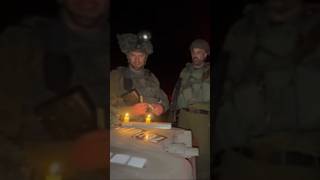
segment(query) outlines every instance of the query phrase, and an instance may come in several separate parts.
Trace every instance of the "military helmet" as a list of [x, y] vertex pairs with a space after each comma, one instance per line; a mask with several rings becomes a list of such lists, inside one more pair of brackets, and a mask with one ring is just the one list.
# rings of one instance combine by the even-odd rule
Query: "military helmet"
[[190, 46], [190, 50], [192, 50], [194, 48], [199, 48], [205, 50], [208, 55], [210, 55], [210, 48], [209, 44], [206, 40], [202, 39], [197, 39], [193, 41]]
[[151, 33], [147, 31], [142, 31], [137, 34], [130, 33], [120, 34], [117, 35], [119, 46], [122, 52], [126, 54], [134, 50], [139, 50], [144, 52], [149, 55], [153, 53], [153, 46], [150, 40], [151, 40]]

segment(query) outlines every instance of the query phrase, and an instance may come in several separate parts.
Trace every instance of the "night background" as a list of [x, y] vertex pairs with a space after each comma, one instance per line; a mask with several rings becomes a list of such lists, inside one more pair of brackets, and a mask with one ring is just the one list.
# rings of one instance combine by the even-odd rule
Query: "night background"
[[[221, 80], [225, 71], [224, 67], [226, 62], [220, 62], [220, 58], [221, 47], [230, 26], [241, 17], [244, 6], [249, 3], [255, 2], [260, 0], [186, 0], [182, 1], [156, 0], [139, 0], [131, 1], [111, 0], [111, 5], [110, 21], [111, 29], [111, 69], [121, 66], [127, 66], [127, 61], [125, 55], [121, 52], [116, 38], [116, 34], [127, 33], [137, 33], [142, 30], [147, 30], [151, 32], [152, 36], [151, 40], [154, 47], [154, 53], [149, 56], [146, 67], [152, 71], [159, 80], [161, 87], [170, 98], [174, 85], [178, 78], [180, 72], [187, 62], [191, 61], [190, 57], [189, 46], [192, 41], [197, 38], [202, 38], [208, 41], [211, 46], [211, 56], [208, 58], [212, 66], [214, 80], [211, 80], [214, 89], [219, 89], [222, 82], [215, 79]], [[6, 27], [13, 25], [18, 25], [22, 19], [35, 16], [55, 17], [58, 13], [58, 6], [55, 0], [30, 0], [26, 1], [16, 0], [5, 0], [0, 7], [0, 32], [4, 31]], [[316, 3], [319, 0], [311, 0]]]
[[216, 1], [204, 0], [167, 1], [149, 1], [142, 0], [138, 1], [130, 1], [124, 6], [122, 1], [112, 1], [111, 6], [111, 26], [112, 30], [111, 35], [112, 42], [111, 57], [111, 68], [121, 65], [126, 66], [127, 62], [125, 55], [120, 52], [116, 37], [116, 33], [137, 33], [142, 30], [149, 30], [152, 34], [152, 41], [154, 48], [154, 53], [149, 56], [146, 67], [152, 71], [159, 80], [162, 88], [170, 98], [175, 83], [180, 72], [187, 62], [191, 61], [190, 57], [189, 46], [192, 41], [197, 38], [202, 38], [208, 41], [211, 46], [211, 57], [209, 57], [212, 65], [220, 47], [227, 29], [234, 20], [238, 17], [244, 3], [240, 1], [236, 4], [232, 5], [233, 9], [227, 9], [227, 0], [221, 5], [215, 7]]
[[[116, 33], [137, 33], [142, 30], [149, 30], [152, 34], [152, 41], [154, 48], [154, 52], [148, 59], [146, 68], [150, 69], [158, 78], [163, 89], [170, 96], [176, 80], [177, 80], [179, 73], [186, 63], [190, 61], [190, 55], [188, 48], [193, 39], [202, 38], [210, 42], [211, 48], [211, 55], [209, 58], [212, 65], [215, 63], [219, 70], [217, 76], [224, 73], [223, 62], [219, 62], [219, 53], [226, 34], [229, 28], [236, 20], [240, 18], [245, 4], [260, 1], [258, 0], [239, 0], [235, 1], [231, 0], [188, 0], [182, 1], [158, 0], [139, 0], [133, 1], [111, 0], [111, 15], [110, 19], [111, 27], [111, 70], [119, 65], [126, 66], [127, 62], [125, 56], [119, 49], [116, 37]], [[16, 25], [24, 18], [32, 16], [40, 16], [53, 17], [57, 15], [58, 8], [56, 0], [32, 0], [26, 1], [12, 0], [10, 1], [4, 1], [1, 7], [0, 32], [10, 25]], [[318, 2], [315, 0], [308, 0], [308, 2]]]
[[[170, 98], [172, 90], [180, 72], [187, 62], [190, 62], [190, 53], [188, 49], [191, 42], [197, 38], [202, 38], [208, 41], [211, 46], [211, 55], [209, 58], [212, 65], [218, 63], [217, 58], [226, 33], [231, 24], [240, 17], [243, 7], [248, 2], [253, 2], [248, 0], [234, 1], [229, 0], [223, 1], [197, 0], [173, 1], [166, 0], [158, 1], [155, 0], [151, 1], [146, 0], [128, 1], [115, 0], [111, 2], [111, 14], [110, 18], [111, 28], [111, 70], [118, 66], [127, 66], [127, 61], [125, 56], [119, 49], [116, 37], [116, 33], [137, 33], [142, 30], [149, 30], [152, 34], [152, 41], [154, 48], [154, 53], [149, 56], [146, 67], [152, 71], [160, 81], [161, 86]], [[21, 1], [16, 0], [12, 1], [6, 1], [1, 7], [0, 32], [10, 25], [16, 25], [24, 18], [35, 16], [40, 16], [53, 17], [57, 15], [58, 7], [56, 0], [37, 0]]]

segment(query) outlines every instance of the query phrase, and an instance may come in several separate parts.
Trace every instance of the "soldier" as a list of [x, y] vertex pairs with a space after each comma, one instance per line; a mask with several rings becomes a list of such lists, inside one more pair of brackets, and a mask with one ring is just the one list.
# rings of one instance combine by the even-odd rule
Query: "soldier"
[[182, 128], [189, 129], [192, 131], [194, 142], [195, 140], [195, 145], [199, 147], [199, 156], [196, 161], [197, 169], [197, 179], [210, 179], [210, 63], [205, 61], [210, 53], [210, 48], [208, 43], [202, 39], [196, 39], [191, 43], [190, 48], [192, 63], [187, 63], [185, 67], [181, 72], [173, 94], [174, 99], [171, 105], [171, 109], [172, 113], [177, 113], [178, 119], [177, 125]]
[[[27, 19], [18, 25], [6, 28], [1, 37], [1, 44], [0, 55], [2, 59], [1, 71], [3, 79], [3, 87], [7, 87], [0, 93], [8, 103], [2, 112], [6, 112], [5, 116], [20, 121], [19, 114], [24, 113], [21, 117], [27, 117], [32, 116], [33, 108], [39, 103], [47, 99], [60, 94], [72, 87], [79, 85], [85, 88], [97, 108], [105, 110], [106, 86], [105, 82], [107, 78], [107, 67], [109, 55], [109, 30], [107, 17], [108, 15], [108, 0], [92, 0], [84, 2], [77, 0], [59, 0], [61, 12], [59, 17], [50, 19], [37, 17]], [[37, 125], [33, 124], [36, 118], [30, 118], [33, 120], [27, 121], [26, 119], [25, 129], [34, 128], [34, 129], [25, 133], [37, 132]], [[21, 127], [13, 121], [9, 121], [8, 125], [13, 125], [14, 127], [7, 128], [3, 126], [5, 131], [13, 130]]]
[[127, 34], [122, 34], [117, 36], [121, 51], [125, 54], [128, 61], [128, 67], [119, 67], [110, 73], [110, 117], [113, 123], [117, 122], [122, 114], [129, 113], [132, 119], [139, 121], [143, 120], [145, 115], [148, 113], [158, 116], [168, 110], [168, 101], [167, 96], [160, 88], [159, 81], [150, 70], [144, 68], [146, 64], [148, 56], [153, 53], [153, 47], [150, 41], [150, 33], [144, 33], [142, 32], [137, 35], [129, 33]]
[[314, 164], [320, 155], [318, 139], [320, 135], [319, 113], [318, 109], [320, 100], [318, 83], [320, 79], [319, 58], [319, 36], [320, 24], [319, 13], [312, 7], [300, 0], [267, 0], [260, 4], [248, 6], [245, 11], [245, 15], [231, 28], [224, 45], [224, 52], [227, 56], [229, 62], [224, 94], [224, 102], [220, 110], [220, 115], [217, 121], [217, 134], [220, 143], [219, 147], [225, 150], [221, 160], [221, 179], [318, 179], [320, 175], [317, 170], [318, 166]]
[[[1, 61], [0, 70], [2, 83], [0, 95], [2, 104], [0, 108], [1, 123], [0, 128], [0, 134], [6, 139], [22, 145], [26, 141], [33, 141], [45, 138], [47, 140], [48, 134], [39, 120], [34, 113], [34, 109], [37, 104], [52, 97], [60, 94], [74, 86], [79, 85], [85, 88], [96, 107], [105, 111], [107, 68], [109, 57], [109, 36], [108, 13], [109, 0], [90, 0], [86, 1], [78, 0], [58, 0], [60, 7], [60, 13], [59, 17], [53, 18], [41, 18], [39, 17], [29, 18], [16, 25], [8, 27], [2, 34], [0, 38], [0, 53]], [[76, 119], [70, 118], [70, 121], [74, 121], [74, 126], [78, 126]]]

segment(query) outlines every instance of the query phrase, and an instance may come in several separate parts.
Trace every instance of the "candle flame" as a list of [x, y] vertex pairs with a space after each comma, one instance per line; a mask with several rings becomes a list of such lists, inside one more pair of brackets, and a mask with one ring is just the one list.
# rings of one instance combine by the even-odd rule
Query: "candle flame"
[[149, 134], [147, 132], [145, 135], [145, 140], [149, 140]]
[[151, 114], [148, 114], [146, 118], [146, 123], [149, 124], [151, 123]]
[[129, 114], [130, 113], [126, 113], [124, 117], [124, 122], [127, 123], [128, 123], [130, 119]]

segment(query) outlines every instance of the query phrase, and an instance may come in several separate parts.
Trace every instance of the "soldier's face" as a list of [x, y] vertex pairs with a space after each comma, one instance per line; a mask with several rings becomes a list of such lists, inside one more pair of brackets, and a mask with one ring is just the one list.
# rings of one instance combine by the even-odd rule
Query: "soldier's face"
[[300, 13], [302, 6], [302, 0], [266, 0], [265, 5], [266, 6], [268, 15], [271, 21], [276, 22], [284, 22], [292, 17], [293, 17]]
[[203, 49], [198, 48], [194, 48], [191, 50], [192, 62], [193, 66], [196, 67], [201, 67], [204, 63], [207, 57], [207, 54], [205, 50]]
[[96, 25], [96, 23], [101, 21], [102, 18], [106, 18], [107, 15], [109, 10], [109, 1], [111, 0], [64, 0], [62, 1], [64, 9], [69, 17], [77, 24], [82, 26], [86, 26], [88, 27]]
[[144, 67], [146, 63], [147, 57], [146, 53], [139, 51], [131, 51], [131, 52], [127, 54], [127, 56], [128, 62], [130, 67], [135, 70], [138, 71], [144, 68]]

